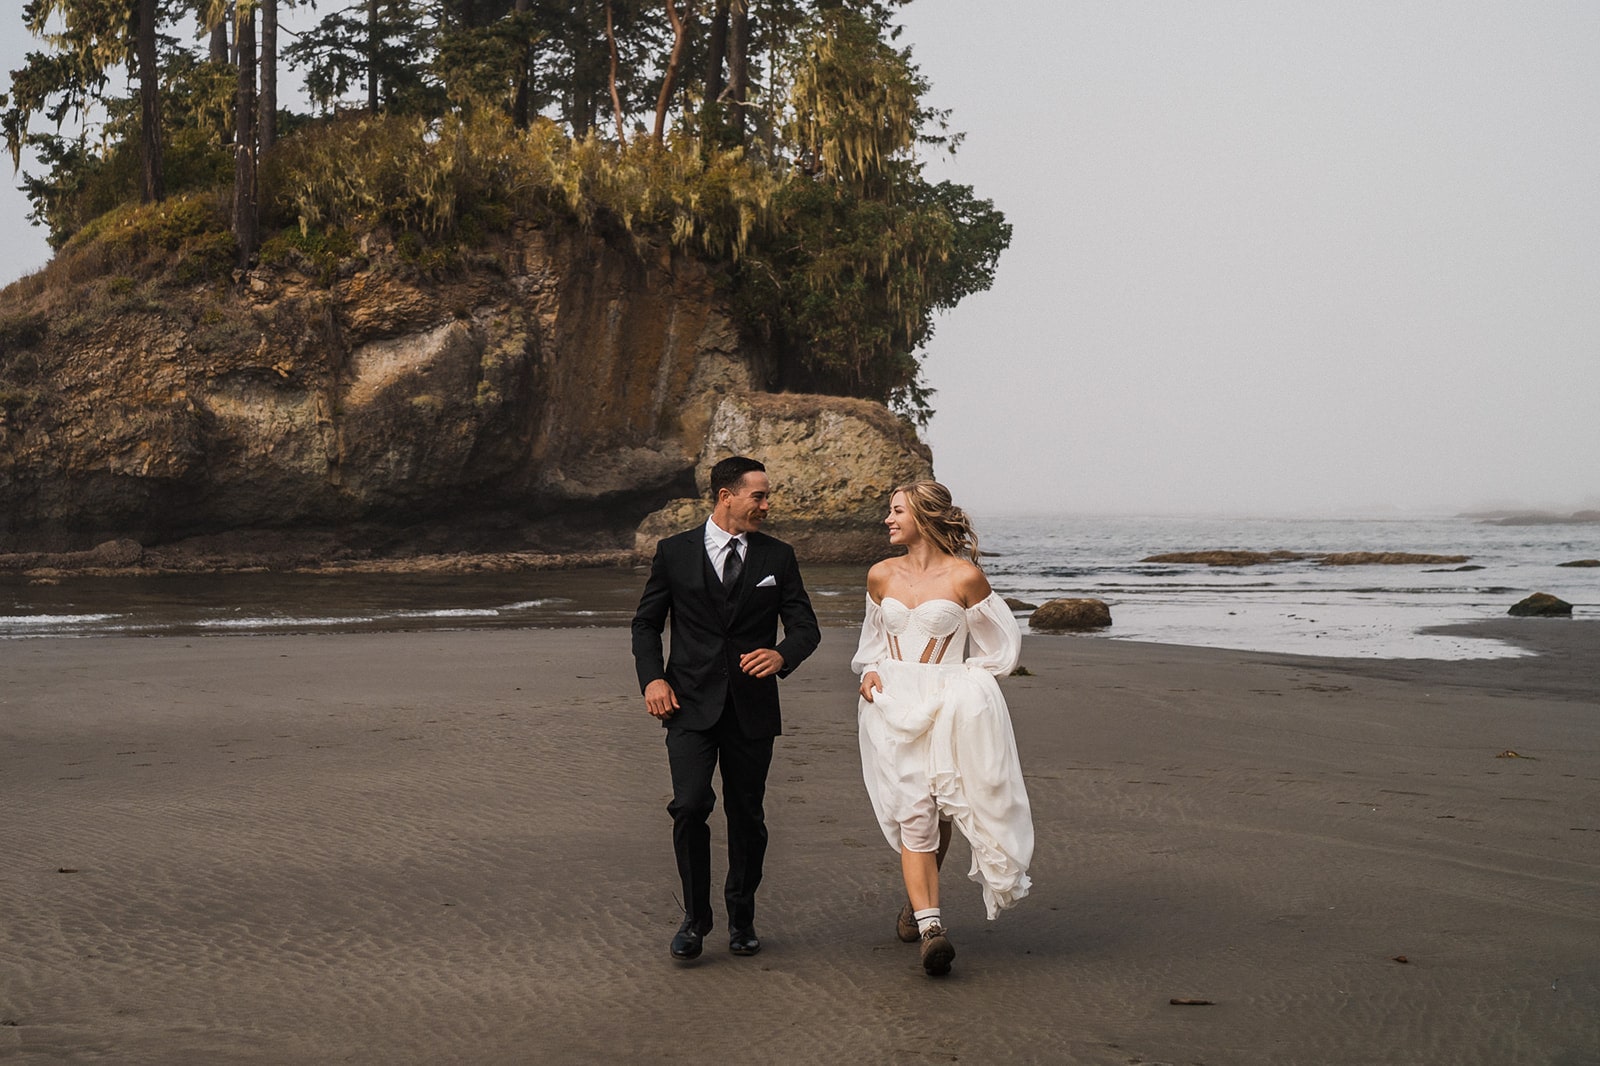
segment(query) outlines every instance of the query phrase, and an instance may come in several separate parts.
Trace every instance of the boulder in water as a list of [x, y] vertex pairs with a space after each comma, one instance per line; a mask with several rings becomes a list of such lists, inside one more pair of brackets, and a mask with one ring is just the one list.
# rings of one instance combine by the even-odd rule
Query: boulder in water
[[1108, 605], [1104, 601], [1090, 598], [1062, 598], [1048, 601], [1037, 609], [1029, 618], [1032, 629], [1049, 632], [1080, 631], [1107, 627], [1113, 623]]
[[1378, 565], [1434, 565], [1466, 563], [1470, 556], [1393, 552], [1347, 552], [1329, 554], [1322, 558], [1321, 565], [1330, 566]]
[[1316, 557], [1303, 553], [1283, 550], [1265, 551], [1227, 549], [1163, 553], [1146, 557], [1140, 561], [1149, 563], [1197, 564], [1217, 567], [1224, 566], [1245, 566], [1281, 562], [1297, 561]]
[[1521, 617], [1542, 617], [1571, 616], [1573, 605], [1550, 594], [1540, 592], [1533, 594], [1508, 609], [1508, 614]]

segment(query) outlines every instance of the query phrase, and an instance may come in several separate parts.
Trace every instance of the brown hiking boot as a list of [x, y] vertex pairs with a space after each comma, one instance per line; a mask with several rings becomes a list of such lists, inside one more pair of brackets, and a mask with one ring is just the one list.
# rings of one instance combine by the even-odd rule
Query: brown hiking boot
[[908, 943], [914, 943], [920, 940], [920, 936], [912, 905], [908, 900], [899, 913], [896, 923], [896, 932], [899, 940]]
[[939, 976], [949, 973], [955, 953], [955, 949], [946, 936], [942, 924], [935, 922], [921, 936], [921, 961], [926, 974], [933, 976]]

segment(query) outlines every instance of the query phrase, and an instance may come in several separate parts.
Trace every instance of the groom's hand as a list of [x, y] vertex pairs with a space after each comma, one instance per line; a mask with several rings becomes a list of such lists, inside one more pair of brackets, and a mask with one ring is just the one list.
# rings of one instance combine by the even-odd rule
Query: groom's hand
[[763, 678], [777, 674], [783, 668], [785, 661], [782, 655], [774, 649], [758, 649], [743, 654], [740, 659], [740, 668], [748, 675], [758, 678]]
[[670, 684], [664, 679], [655, 679], [647, 685], [644, 692], [648, 713], [660, 720], [666, 721], [680, 707], [675, 693]]

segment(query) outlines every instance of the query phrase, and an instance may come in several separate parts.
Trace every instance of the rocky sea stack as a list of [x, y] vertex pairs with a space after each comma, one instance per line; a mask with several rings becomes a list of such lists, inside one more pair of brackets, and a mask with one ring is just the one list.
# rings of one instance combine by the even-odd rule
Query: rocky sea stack
[[221, 567], [234, 551], [259, 564], [471, 551], [648, 552], [656, 535], [703, 516], [706, 470], [725, 454], [749, 451], [772, 464], [778, 490], [773, 528], [813, 559], [876, 558], [884, 496], [897, 481], [930, 474], [931, 456], [906, 422], [875, 402], [838, 396], [775, 394], [778, 360], [741, 334], [709, 267], [690, 255], [562, 226], [519, 224], [442, 272], [424, 269], [393, 247], [373, 246], [322, 277], [299, 261], [259, 266], [233, 280], [184, 279], [183, 262], [141, 275], [89, 270], [78, 280], [69, 259], [0, 294], [0, 553], [79, 553], [116, 539], [120, 550], [62, 557], [67, 566], [139, 559], [138, 546], [195, 544]]
[[[207, 5], [200, 39], [164, 36], [179, 11], [29, 4], [21, 23], [39, 42], [0, 99], [0, 129], [14, 158], [31, 146], [46, 169], [24, 188], [57, 256], [46, 268], [0, 292], [0, 557], [84, 552], [119, 541], [137, 544], [139, 564], [313, 566], [457, 556], [631, 560], [668, 523], [700, 520], [707, 468], [735, 449], [773, 462], [775, 528], [810, 560], [878, 557], [884, 492], [899, 480], [930, 473], [929, 455], [909, 427], [932, 413], [920, 362], [938, 314], [991, 285], [1012, 226], [970, 187], [924, 174], [926, 153], [958, 148], [886, 4], [745, 5], [646, 17], [600, 5], [462, 5], [434, 18], [404, 5], [352, 36], [344, 13], [280, 28], [275, 5]], [[313, 113], [294, 113], [278, 90], [280, 69], [300, 70]], [[365, 107], [348, 100], [346, 77], [367, 83]], [[131, 556], [124, 544], [94, 558]]]

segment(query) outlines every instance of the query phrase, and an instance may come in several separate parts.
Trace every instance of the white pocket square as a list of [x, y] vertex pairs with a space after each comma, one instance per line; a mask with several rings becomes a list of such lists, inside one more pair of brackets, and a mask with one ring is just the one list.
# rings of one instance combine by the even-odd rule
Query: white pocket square
[[759, 581], [756, 587], [772, 587], [776, 585], [775, 575], [768, 575]]

